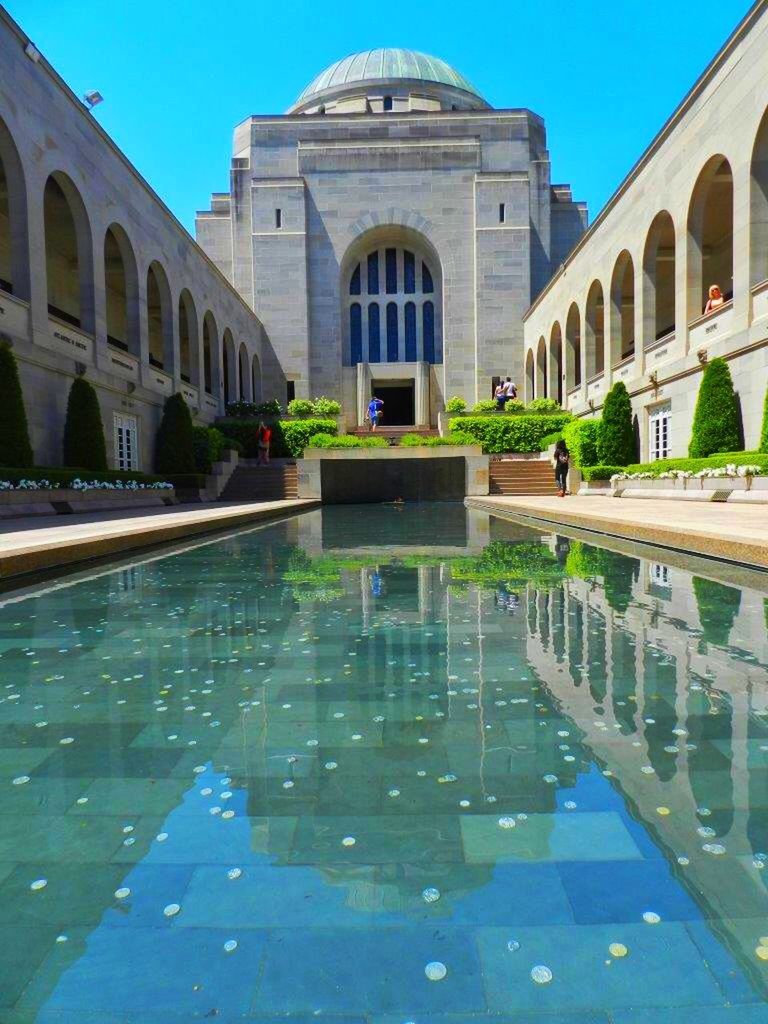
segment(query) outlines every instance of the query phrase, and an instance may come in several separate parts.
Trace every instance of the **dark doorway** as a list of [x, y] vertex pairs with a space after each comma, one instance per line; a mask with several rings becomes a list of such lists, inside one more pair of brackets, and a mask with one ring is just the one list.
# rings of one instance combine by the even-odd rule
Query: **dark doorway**
[[414, 386], [413, 382], [392, 384], [374, 384], [373, 389], [374, 396], [382, 399], [384, 403], [383, 415], [381, 422], [383, 427], [392, 426], [410, 426], [415, 425], [415, 405]]

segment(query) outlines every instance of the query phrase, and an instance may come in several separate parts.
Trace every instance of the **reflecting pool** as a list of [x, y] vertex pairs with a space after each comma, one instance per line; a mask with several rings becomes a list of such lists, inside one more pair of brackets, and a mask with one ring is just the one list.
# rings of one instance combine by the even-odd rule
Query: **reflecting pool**
[[5, 1024], [179, 1022], [197, 1019], [397, 1024], [494, 1018], [506, 1024], [679, 1024], [763, 1024], [768, 1018], [768, 580], [667, 553], [604, 547], [449, 504], [331, 508], [0, 595], [0, 1023]]

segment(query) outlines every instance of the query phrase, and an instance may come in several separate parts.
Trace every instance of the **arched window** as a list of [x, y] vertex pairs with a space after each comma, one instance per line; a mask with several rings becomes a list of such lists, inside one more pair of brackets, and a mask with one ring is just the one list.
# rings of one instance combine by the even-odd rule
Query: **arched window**
[[119, 225], [113, 224], [106, 231], [104, 243], [104, 267], [107, 338], [108, 344], [140, 357], [140, 331], [138, 311], [138, 274], [134, 254], [126, 233]]
[[252, 387], [252, 401], [257, 403], [262, 401], [262, 382], [260, 362], [258, 356], [254, 354], [252, 360], [251, 389]]
[[563, 405], [562, 331], [559, 323], [555, 323], [551, 329], [549, 349], [549, 369], [550, 373], [549, 392], [550, 397], [555, 398], [560, 405]]
[[234, 340], [228, 327], [224, 332], [222, 342], [224, 395], [226, 404], [234, 402], [238, 398], [237, 377], [237, 371]]
[[[385, 244], [371, 250], [347, 269], [345, 329], [348, 333], [347, 361], [351, 366], [361, 362], [378, 362], [384, 359], [388, 362], [440, 362], [440, 324], [436, 321], [434, 296], [436, 279], [424, 256], [412, 245]], [[378, 298], [383, 293], [388, 297], [383, 311]]]
[[733, 178], [730, 164], [723, 156], [716, 156], [710, 160], [700, 174], [693, 192], [688, 219], [688, 299], [689, 321], [695, 320], [702, 314], [708, 298], [709, 288], [717, 284], [727, 301], [733, 297]]
[[577, 304], [573, 303], [570, 308], [566, 323], [566, 356], [567, 386], [569, 390], [581, 386], [581, 337], [580, 314]]
[[149, 343], [149, 363], [159, 369], [170, 368], [173, 356], [173, 330], [171, 316], [170, 291], [164, 270], [157, 261], [152, 261], [147, 273], [147, 312]]
[[180, 377], [187, 383], [197, 383], [197, 352], [198, 346], [197, 315], [192, 297], [188, 290], [184, 289], [180, 294], [178, 315], [179, 323]]
[[750, 203], [751, 225], [750, 284], [754, 286], [768, 280], [768, 110], [766, 110], [759, 127], [752, 156], [751, 171], [751, 199]]
[[634, 265], [631, 255], [625, 250], [618, 256], [613, 273], [611, 288], [612, 317], [611, 358], [614, 365], [634, 355], [635, 349], [635, 332]]
[[14, 294], [25, 300], [29, 300], [29, 273], [26, 188], [20, 158], [10, 133], [0, 118], [0, 290]]
[[528, 401], [532, 400], [535, 396], [534, 365], [534, 356], [532, 350], [529, 350], [526, 357], [525, 370], [526, 392], [526, 397]]
[[45, 245], [48, 306], [50, 314], [74, 326], [93, 332], [93, 272], [90, 227], [83, 202], [75, 187], [66, 176], [58, 172], [47, 179], [44, 192]]
[[392, 96], [384, 96], [383, 101], [383, 111], [392, 111], [393, 107], [393, 100]]
[[675, 332], [675, 230], [671, 215], [666, 211], [662, 211], [655, 217], [648, 234], [643, 261], [644, 316], [644, 341], [647, 345]]
[[209, 310], [205, 315], [203, 325], [203, 371], [204, 389], [206, 393], [213, 394], [214, 353], [218, 352], [218, 342], [215, 321]]
[[586, 374], [588, 380], [604, 372], [604, 331], [605, 317], [603, 288], [599, 281], [594, 281], [589, 290], [587, 301], [585, 321], [585, 340]]
[[548, 390], [546, 358], [546, 344], [543, 335], [539, 340], [537, 348], [536, 361], [536, 370], [535, 397], [548, 397]]
[[241, 343], [239, 348], [238, 359], [239, 364], [238, 369], [238, 378], [239, 382], [238, 389], [238, 396], [241, 401], [250, 401], [250, 386], [251, 376], [249, 370], [249, 363], [247, 351], [245, 344]]

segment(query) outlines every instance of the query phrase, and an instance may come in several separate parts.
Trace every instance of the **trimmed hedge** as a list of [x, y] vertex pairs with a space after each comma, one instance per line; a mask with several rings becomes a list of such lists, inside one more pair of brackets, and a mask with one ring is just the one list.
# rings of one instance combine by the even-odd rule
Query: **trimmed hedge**
[[601, 426], [597, 435], [597, 457], [594, 464], [600, 463], [604, 464], [625, 465], [633, 461], [637, 457], [636, 444], [632, 420], [631, 399], [623, 381], [617, 381], [606, 396], [602, 414]]
[[98, 397], [95, 388], [82, 377], [76, 377], [73, 381], [69, 393], [63, 439], [63, 465], [68, 466], [79, 466], [97, 473], [103, 472], [108, 466], [103, 426]]
[[467, 409], [467, 404], [465, 400], [459, 396], [453, 396], [445, 403], [445, 409], [448, 413], [455, 414], [462, 413]]
[[584, 480], [607, 480], [614, 474], [623, 472], [630, 473], [651, 473], [657, 476], [666, 471], [673, 470], [689, 471], [694, 473], [702, 469], [724, 467], [729, 464], [739, 465], [759, 465], [764, 473], [768, 475], [768, 453], [739, 451], [730, 453], [722, 453], [705, 458], [697, 459], [686, 458], [658, 460], [650, 463], [621, 466], [599, 465], [582, 468]]
[[[337, 435], [337, 425], [335, 420], [311, 419], [280, 421], [272, 423], [272, 437], [270, 452], [273, 457], [283, 458], [288, 457], [300, 458], [312, 435], [323, 433], [333, 435]], [[217, 426], [227, 438], [232, 438], [241, 444], [243, 457], [255, 459], [258, 455], [258, 420], [252, 419], [236, 420], [226, 419], [217, 421]]]
[[33, 465], [33, 452], [30, 442], [24, 402], [15, 355], [9, 345], [4, 342], [0, 344], [0, 466]]
[[213, 463], [220, 460], [224, 449], [226, 440], [224, 434], [216, 428], [198, 425], [193, 427], [193, 446], [196, 470], [202, 474], [210, 474]]
[[334, 435], [326, 433], [318, 433], [311, 437], [306, 447], [316, 449], [341, 449], [364, 448], [385, 448], [390, 446], [385, 438], [372, 434], [366, 437], [351, 435]]
[[227, 404], [226, 409], [227, 416], [237, 419], [252, 418], [266, 416], [279, 416], [282, 410], [280, 404], [276, 398], [258, 403], [254, 403], [243, 400], [239, 400]]
[[468, 433], [459, 431], [453, 431], [444, 436], [431, 436], [414, 433], [403, 435], [399, 441], [399, 446], [408, 447], [431, 447], [477, 445], [477, 440]]
[[718, 357], [708, 362], [703, 373], [695, 408], [689, 452], [690, 458], [701, 458], [726, 450], [735, 450], [742, 447], [742, 436], [739, 403], [734, 389], [730, 370], [726, 361]]
[[155, 470], [160, 473], [183, 474], [195, 473], [194, 437], [191, 413], [181, 393], [177, 393], [166, 399], [161, 422], [157, 433], [155, 453]]
[[526, 410], [529, 414], [544, 415], [554, 415], [561, 411], [561, 408], [557, 401], [551, 398], [537, 398], [528, 403]]
[[601, 419], [575, 419], [565, 425], [562, 434], [575, 465], [581, 469], [598, 464], [598, 441], [601, 429]]
[[449, 420], [449, 430], [471, 435], [475, 443], [480, 443], [487, 454], [498, 454], [508, 452], [526, 453], [541, 451], [541, 441], [548, 435], [563, 428], [572, 416], [566, 413], [549, 416], [542, 415], [528, 416], [468, 416]]

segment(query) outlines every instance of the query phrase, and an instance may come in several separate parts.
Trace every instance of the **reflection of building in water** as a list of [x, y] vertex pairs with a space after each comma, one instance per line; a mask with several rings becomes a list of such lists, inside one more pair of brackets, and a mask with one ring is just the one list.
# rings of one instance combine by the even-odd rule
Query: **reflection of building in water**
[[629, 600], [611, 599], [611, 587], [606, 579], [568, 579], [556, 591], [528, 590], [528, 658], [532, 668], [584, 736], [584, 743], [669, 859], [677, 875], [758, 984], [765, 986], [753, 953], [759, 938], [758, 907], [767, 915], [766, 874], [757, 855], [768, 854], [765, 759], [755, 749], [768, 743], [768, 664], [764, 629], [752, 630], [752, 623], [763, 618], [765, 597], [745, 588], [733, 627], [726, 631], [733, 645], [727, 649], [707, 642], [706, 609], [696, 611], [696, 577], [677, 569], [615, 555], [614, 573], [623, 574]]

